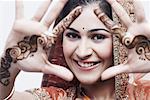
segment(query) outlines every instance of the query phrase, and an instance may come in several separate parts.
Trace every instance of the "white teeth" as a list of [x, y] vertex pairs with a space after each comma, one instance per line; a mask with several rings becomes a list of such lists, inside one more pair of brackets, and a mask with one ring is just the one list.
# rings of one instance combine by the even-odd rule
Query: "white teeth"
[[82, 67], [90, 67], [94, 65], [94, 63], [88, 63], [78, 62], [78, 64]]

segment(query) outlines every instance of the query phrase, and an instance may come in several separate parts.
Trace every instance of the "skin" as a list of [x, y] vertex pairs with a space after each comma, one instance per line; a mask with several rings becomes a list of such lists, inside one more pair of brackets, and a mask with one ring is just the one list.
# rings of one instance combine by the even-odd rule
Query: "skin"
[[[150, 34], [150, 24], [146, 18], [145, 14], [144, 9], [141, 4], [142, 4], [141, 2], [137, 0], [133, 0], [134, 10], [136, 21], [137, 22], [132, 22], [132, 21], [127, 13], [123, 7], [118, 3], [123, 1], [121, 0], [107, 0], [108, 2], [114, 10], [122, 22], [126, 25], [127, 29], [127, 33], [122, 32], [122, 43], [128, 47], [130, 45], [135, 44], [139, 45], [142, 40], [137, 38], [139, 35], [143, 35], [139, 37], [144, 37], [145, 39], [143, 40], [149, 43], [143, 48], [144, 44], [141, 44], [143, 45], [139, 48], [142, 48], [144, 52], [143, 51], [140, 55], [136, 50], [137, 46], [133, 46], [133, 48], [128, 49], [128, 58], [126, 62], [122, 64], [115, 66], [111, 67], [104, 71], [104, 72], [102, 75], [102, 79], [105, 80], [115, 76], [118, 74], [126, 72], [127, 73], [148, 73], [150, 70], [150, 66], [149, 68], [150, 62], [149, 58], [150, 48], [149, 50], [150, 44], [150, 40], [149, 42]], [[113, 28], [114, 22], [109, 19], [106, 22], [108, 21], [110, 24], [105, 26], [108, 26], [106, 27], [112, 26], [111, 29]], [[128, 45], [126, 45], [126, 41], [129, 41]], [[134, 44], [136, 38], [138, 41], [135, 43]], [[95, 14], [98, 15], [98, 14], [99, 13]], [[104, 20], [103, 22], [105, 23]], [[144, 53], [145, 52], [147, 53]]]
[[[52, 23], [57, 17], [67, 1], [68, 0], [56, 0], [51, 2], [51, 0], [45, 1], [43, 1], [43, 2], [36, 13], [35, 13], [31, 19], [25, 19], [23, 11], [24, 13], [23, 1], [19, 0], [16, 0], [16, 17], [11, 31], [8, 37], [5, 49], [6, 50], [15, 46], [17, 46], [17, 43], [23, 40], [23, 38], [27, 36], [40, 35], [46, 43], [46, 44], [50, 45], [55, 41], [55, 37], [63, 31], [80, 13], [80, 8], [78, 8], [72, 12], [54, 28], [52, 37], [45, 36], [44, 32], [47, 31]], [[5, 66], [4, 67], [5, 63], [4, 62], [0, 63], [1, 68], [0, 66], [1, 74], [6, 77], [1, 77], [0, 91], [4, 91], [0, 93], [0, 99], [3, 99], [7, 97], [10, 93], [14, 85], [15, 79], [18, 74], [19, 74], [20, 70], [22, 70], [30, 72], [41, 72], [49, 74], [54, 74], [63, 78], [69, 81], [73, 79], [73, 76], [71, 72], [67, 69], [58, 65], [51, 64], [48, 60], [47, 54], [43, 48], [43, 45], [38, 45], [37, 50], [34, 52], [28, 55], [26, 59], [22, 59], [17, 61], [16, 63], [12, 62], [10, 67], [4, 69], [7, 71], [3, 70]], [[24, 95], [25, 94], [19, 94], [15, 92], [13, 96], [16, 100]], [[6, 59], [5, 52], [7, 51], [5, 51], [1, 58], [2, 62], [2, 59]], [[6, 84], [3, 83], [4, 78], [8, 80], [8, 83]], [[49, 7], [49, 11], [46, 17], [43, 18], [48, 9]], [[10, 76], [6, 76], [7, 73], [10, 73]], [[24, 99], [27, 99], [31, 97], [29, 96], [25, 96], [28, 97]]]
[[[89, 6], [84, 7], [82, 13], [70, 26], [64, 33], [63, 36], [63, 50], [66, 62], [71, 70], [75, 75], [80, 82], [84, 84], [91, 84], [97, 81], [100, 77], [102, 72], [112, 64], [112, 37], [111, 33], [110, 33], [105, 30], [108, 30], [104, 25], [103, 23], [99, 21], [99, 20], [93, 12], [93, 9], [98, 6], [96, 4], [92, 4]], [[85, 69], [86, 64], [89, 64], [90, 67], [86, 68]], [[88, 23], [87, 25], [87, 21], [88, 19]]]
[[[108, 30], [105, 26], [97, 17], [94, 13], [93, 10], [99, 6], [95, 3], [89, 5], [84, 7], [82, 13], [79, 15], [77, 19], [75, 19], [68, 29], [66, 29], [63, 35], [63, 50], [65, 59], [69, 67], [74, 74], [81, 83], [81, 87], [85, 87], [84, 88], [89, 96], [99, 99], [109, 99], [114, 98], [114, 79], [110, 79], [106, 81], [100, 81], [101, 75], [105, 69], [112, 65], [112, 37], [111, 33], [107, 32]], [[88, 23], [87, 25], [87, 21], [88, 19]], [[94, 65], [92, 64], [95, 63]]]
[[[57, 17], [67, 1], [68, 0], [53, 0], [51, 3], [51, 0], [45, 1], [43, 3], [38, 10], [31, 19], [27, 20], [29, 19], [24, 18], [23, 10], [23, 2], [20, 0], [16, 0], [16, 17], [11, 31], [8, 39], [7, 40], [5, 48], [6, 49], [15, 45], [20, 41], [26, 36], [39, 35], [43, 35], [45, 31], [47, 31], [50, 26], [52, 23]], [[135, 48], [129, 50], [129, 56], [128, 61], [124, 64], [119, 65], [114, 67], [110, 67], [106, 70], [103, 72], [104, 68], [105, 70], [106, 68], [99, 67], [100, 72], [92, 71], [90, 72], [93, 73], [97, 73], [95, 77], [90, 74], [91, 78], [89, 78], [89, 84], [87, 85], [83, 84], [80, 84], [87, 89], [91, 95], [93, 94], [97, 97], [99, 96], [104, 97], [103, 99], [114, 97], [113, 92], [114, 94], [114, 88], [113, 83], [114, 85], [114, 80], [112, 79], [102, 82], [96, 82], [100, 77], [101, 72], [104, 80], [105, 80], [118, 74], [124, 72], [130, 72], [128, 73], [137, 72], [149, 72], [150, 70], [150, 66], [149, 68], [150, 62], [148, 61], [143, 61], [139, 59], [139, 55], [135, 52]], [[10, 73], [11, 76], [7, 77], [10, 81], [10, 82], [11, 83], [6, 86], [2, 84], [0, 84], [0, 91], [4, 91], [0, 93], [0, 99], [2, 99], [8, 96], [12, 89], [14, 85], [15, 79], [19, 72], [22, 70], [30, 72], [41, 72], [50, 74], [54, 74], [67, 80], [72, 80], [73, 76], [71, 72], [70, 71], [59, 66], [59, 70], [58, 71], [58, 66], [52, 64], [47, 60], [47, 56], [45, 52], [42, 48], [42, 46], [38, 46], [38, 50], [34, 53], [34, 57], [28, 56], [28, 58], [26, 59], [21, 60], [16, 63], [12, 63], [10, 68], [8, 69], [7, 69]], [[107, 0], [123, 22], [127, 26], [128, 30], [127, 31], [131, 34], [124, 34], [123, 39], [127, 37], [132, 41], [134, 37], [140, 34], [140, 35], [144, 35], [148, 37], [149, 39], [150, 35], [149, 36], [150, 31], [149, 24], [145, 17], [145, 15], [143, 9], [140, 4], [135, 1], [137, 0], [133, 0], [134, 2], [136, 18], [137, 18], [137, 22], [132, 22], [128, 15], [126, 13], [123, 7], [115, 0]], [[70, 57], [75, 58], [78, 60], [80, 60], [79, 58], [85, 58], [81, 60], [86, 60], [88, 59], [86, 58], [93, 57], [89, 59], [92, 59], [101, 60], [105, 62], [105, 57], [97, 56], [101, 55], [95, 51], [94, 50], [94, 53], [90, 48], [89, 51], [85, 49], [89, 54], [93, 52], [89, 57], [89, 55], [85, 57], [81, 56], [78, 55], [86, 52], [81, 51], [83, 52], [76, 51], [72, 56], [68, 56], [68, 58]], [[89, 27], [83, 27], [81, 28], [79, 27], [78, 31], [81, 36], [79, 37], [85, 37], [80, 39], [82, 39], [91, 41], [89, 43], [93, 43], [91, 39], [87, 37], [88, 36], [83, 33], [87, 33], [88, 29]], [[13, 97], [17, 97], [23, 99], [23, 96], [25, 100], [29, 98], [29, 99], [34, 98], [31, 94], [23, 93], [18, 94], [14, 93]], [[82, 83], [86, 83], [87, 84], [87, 77], [78, 77], [78, 71], [70, 67], [75, 74]], [[43, 17], [47, 11], [48, 8], [50, 8], [48, 14], [44, 19]], [[73, 45], [66, 45], [72, 47], [76, 43], [73, 43]], [[90, 28], [93, 28], [93, 23], [90, 27]], [[96, 93], [98, 93], [101, 92], [100, 96]], [[34, 66], [39, 62], [38, 66]], [[5, 54], [3, 54], [2, 57], [5, 57]], [[90, 93], [91, 89], [93, 93], [91, 93]], [[74, 27], [73, 24], [70, 26]], [[69, 66], [69, 61], [67, 61]], [[109, 64], [104, 67], [109, 66]], [[84, 22], [87, 23], [87, 20]], [[55, 30], [56, 34], [58, 35], [56, 31]], [[29, 65], [25, 64], [28, 63]], [[85, 44], [87, 44], [88, 47], [88, 43]], [[94, 89], [97, 88], [97, 90]], [[14, 99], [17, 100], [17, 98]], [[94, 87], [91, 86], [93, 85]]]

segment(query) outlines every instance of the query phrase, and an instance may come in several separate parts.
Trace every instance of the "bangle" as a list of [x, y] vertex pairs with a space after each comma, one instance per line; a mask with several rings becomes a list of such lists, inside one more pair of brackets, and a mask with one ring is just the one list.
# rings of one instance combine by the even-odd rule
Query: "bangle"
[[11, 92], [4, 100], [10, 100], [13, 95], [15, 91], [15, 90], [14, 86]]

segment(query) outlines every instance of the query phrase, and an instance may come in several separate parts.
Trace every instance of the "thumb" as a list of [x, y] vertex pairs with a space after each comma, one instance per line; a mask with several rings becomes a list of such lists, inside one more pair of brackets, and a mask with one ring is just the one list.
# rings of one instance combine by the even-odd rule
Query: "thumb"
[[73, 73], [68, 69], [62, 66], [53, 64], [52, 65], [49, 61], [42, 70], [43, 73], [48, 74], [52, 74], [57, 76], [67, 81], [72, 81], [74, 76], [73, 77]]
[[121, 64], [119, 65], [110, 67], [103, 72], [101, 76], [101, 80], [105, 80], [113, 77], [121, 73], [128, 72], [128, 66], [123, 64]]

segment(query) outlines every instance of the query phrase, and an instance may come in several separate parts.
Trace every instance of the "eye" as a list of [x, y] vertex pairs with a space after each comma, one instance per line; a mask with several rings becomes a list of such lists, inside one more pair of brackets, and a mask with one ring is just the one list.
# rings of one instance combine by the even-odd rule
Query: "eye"
[[76, 33], [72, 32], [68, 32], [67, 34], [66, 32], [66, 36], [70, 39], [74, 39], [73, 40], [82, 38]]
[[94, 34], [91, 36], [91, 40], [92, 39], [95, 41], [100, 41], [105, 39], [107, 37], [105, 35], [101, 34]]

